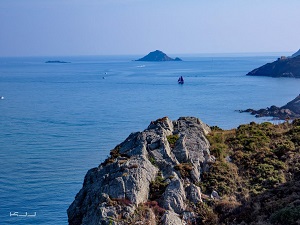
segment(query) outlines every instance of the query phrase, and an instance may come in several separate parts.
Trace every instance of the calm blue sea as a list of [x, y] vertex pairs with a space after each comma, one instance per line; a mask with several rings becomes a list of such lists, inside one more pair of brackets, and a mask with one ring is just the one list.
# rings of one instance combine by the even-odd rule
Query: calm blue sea
[[[245, 113], [241, 114], [234, 111], [238, 109], [269, 107], [274, 104], [280, 106], [296, 97], [299, 93], [300, 79], [257, 77], [244, 76], [247, 72], [261, 65], [275, 60], [280, 55], [240, 56], [183, 56], [183, 62], [135, 62], [136, 56], [78, 57], [0, 58], [0, 95], [5, 97], [0, 103], [0, 224], [41, 225], [67, 224], [67, 209], [82, 185], [83, 179], [88, 169], [98, 166], [107, 156], [110, 150], [127, 137], [131, 132], [140, 131], [146, 128], [151, 120], [166, 116], [175, 119], [181, 116], [196, 116], [209, 125], [216, 125], [227, 129], [252, 121], [263, 121]], [[64, 64], [46, 64], [46, 60], [61, 60], [71, 62]], [[185, 85], [177, 85], [178, 76], [184, 76]]]

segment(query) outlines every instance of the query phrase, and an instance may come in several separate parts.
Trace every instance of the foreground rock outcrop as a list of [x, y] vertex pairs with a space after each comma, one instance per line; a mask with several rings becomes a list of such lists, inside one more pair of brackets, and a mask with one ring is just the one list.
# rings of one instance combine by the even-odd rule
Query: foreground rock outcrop
[[289, 102], [285, 105], [281, 107], [274, 106], [274, 105], [268, 108], [264, 109], [254, 110], [255, 109], [240, 110], [240, 112], [248, 112], [257, 117], [273, 117], [273, 118], [285, 120], [286, 119], [291, 119], [300, 118], [300, 96], [299, 94], [296, 98]]
[[181, 59], [177, 57], [174, 59], [168, 56], [163, 52], [159, 50], [158, 50], [151, 52], [147, 55], [135, 61], [182, 61]]
[[282, 57], [275, 61], [271, 63], [268, 63], [260, 67], [253, 70], [246, 75], [253, 76], [259, 76], [280, 77], [286, 77], [299, 78], [300, 76], [300, 56], [296, 56], [296, 57], [289, 58], [285, 57]]
[[128, 138], [112, 150], [108, 159], [96, 168], [91, 169], [86, 174], [82, 188], [68, 210], [68, 220], [70, 225], [107, 224], [170, 224], [184, 224], [202, 219], [190, 208], [189, 203], [197, 204], [202, 201], [202, 192], [197, 184], [200, 180], [201, 174], [209, 170], [209, 165], [215, 162], [215, 158], [210, 153], [209, 149], [210, 145], [205, 136], [210, 132], [210, 128], [198, 119], [191, 117], [182, 117], [174, 122], [165, 117], [151, 123], [145, 131], [130, 134]]

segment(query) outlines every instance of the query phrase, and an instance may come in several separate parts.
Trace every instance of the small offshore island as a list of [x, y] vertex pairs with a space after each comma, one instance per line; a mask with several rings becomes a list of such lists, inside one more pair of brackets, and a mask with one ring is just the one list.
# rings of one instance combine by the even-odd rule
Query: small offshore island
[[163, 52], [159, 50], [158, 50], [151, 52], [147, 55], [137, 60], [134, 61], [146, 61], [153, 62], [170, 61], [182, 61], [181, 59], [177, 57], [174, 59], [168, 56]]
[[89, 170], [85, 176], [83, 186], [67, 210], [69, 225], [88, 225], [92, 224], [111, 225], [143, 224], [182, 225], [247, 224], [282, 224], [297, 225], [300, 219], [300, 120], [296, 119], [292, 123], [286, 122], [276, 125], [267, 122], [260, 124], [252, 123], [230, 130], [223, 130], [215, 126], [210, 127], [197, 118], [193, 117], [182, 117], [174, 121], [164, 117], [150, 123], [147, 129], [141, 132], [131, 133], [128, 138], [111, 150], [109, 157], [97, 167]]

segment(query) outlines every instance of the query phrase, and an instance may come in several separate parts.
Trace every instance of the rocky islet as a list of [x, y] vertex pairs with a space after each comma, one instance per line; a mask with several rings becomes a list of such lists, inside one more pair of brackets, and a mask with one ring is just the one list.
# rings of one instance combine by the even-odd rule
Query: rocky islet
[[151, 52], [145, 56], [135, 61], [147, 61], [154, 62], [171, 61], [183, 61], [180, 58], [176, 57], [175, 59], [170, 57], [163, 52], [159, 50], [154, 50], [156, 51]]

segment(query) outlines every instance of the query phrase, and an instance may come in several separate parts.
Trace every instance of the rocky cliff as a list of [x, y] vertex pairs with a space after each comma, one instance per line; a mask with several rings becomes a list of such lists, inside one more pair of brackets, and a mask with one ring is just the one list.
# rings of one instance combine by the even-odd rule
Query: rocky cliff
[[147, 129], [142, 132], [133, 133], [123, 142], [115, 147], [110, 153], [110, 157], [97, 167], [89, 170], [85, 177], [83, 186], [68, 209], [68, 219], [70, 225], [131, 225], [135, 224], [156, 225], [205, 225], [226, 224], [230, 225], [281, 224], [298, 225], [300, 220], [300, 119], [275, 125], [268, 122], [257, 124], [252, 122], [230, 130], [223, 130], [215, 126], [210, 128], [198, 119], [191, 117], [182, 117], [175, 121], [165, 118], [151, 122]]
[[292, 57], [295, 57], [300, 55], [300, 48], [297, 52], [292, 55]]
[[[166, 224], [174, 224], [179, 225], [201, 219], [194, 212], [189, 203], [197, 204], [202, 201], [202, 194], [198, 185], [201, 174], [208, 171], [210, 164], [214, 163], [215, 159], [209, 152], [210, 145], [205, 136], [211, 129], [197, 118], [189, 117], [182, 117], [174, 122], [165, 117], [151, 123], [145, 131], [130, 134], [127, 139], [110, 152], [110, 157], [97, 167], [88, 171], [85, 177], [83, 186], [68, 210], [68, 220], [70, 225], [107, 224]], [[212, 197], [219, 197], [214, 191]]]
[[275, 61], [271, 63], [268, 63], [260, 67], [253, 70], [246, 75], [253, 76], [260, 76], [281, 77], [288, 77], [299, 78], [300, 76], [300, 55], [296, 57], [290, 58], [282, 57]]
[[168, 56], [163, 52], [159, 50], [158, 50], [151, 52], [147, 55], [135, 61], [182, 61], [181, 59], [177, 57], [174, 59]]

